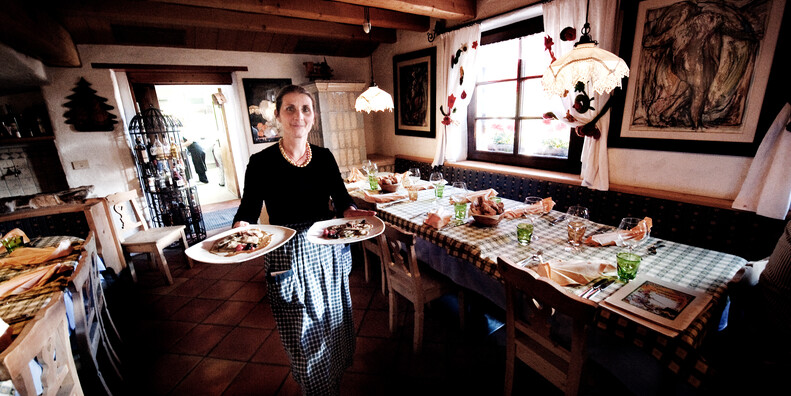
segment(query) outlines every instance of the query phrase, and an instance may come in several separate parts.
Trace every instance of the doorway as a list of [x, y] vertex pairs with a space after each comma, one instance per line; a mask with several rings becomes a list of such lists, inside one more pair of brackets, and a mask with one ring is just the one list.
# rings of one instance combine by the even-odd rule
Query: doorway
[[239, 199], [235, 188], [237, 184], [228, 146], [226, 131], [225, 115], [222, 111], [222, 107], [217, 105], [215, 94], [231, 90], [231, 86], [217, 85], [154, 85], [161, 111], [182, 121], [181, 134], [183, 143], [192, 157], [184, 164], [190, 168], [191, 184], [196, 185], [201, 206], [212, 205]]

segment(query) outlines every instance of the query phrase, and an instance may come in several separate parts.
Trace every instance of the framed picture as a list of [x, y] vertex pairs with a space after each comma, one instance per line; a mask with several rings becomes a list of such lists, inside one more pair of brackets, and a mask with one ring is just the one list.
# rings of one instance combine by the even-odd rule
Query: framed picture
[[254, 144], [276, 141], [280, 138], [280, 131], [274, 116], [276, 95], [282, 87], [286, 86], [291, 84], [291, 79], [243, 79], [243, 85], [250, 123], [252, 138]]
[[621, 112], [613, 111], [609, 142], [611, 147], [621, 147], [750, 156], [754, 154], [763, 135], [779, 109], [772, 111], [769, 98], [778, 94], [771, 92], [770, 76], [779, 79], [773, 60], [781, 25], [785, 0], [749, 1], [725, 0], [714, 3], [695, 0], [645, 0], [625, 12], [628, 21], [630, 13], [635, 23], [633, 31], [626, 22], [621, 43], [632, 43], [630, 52], [620, 51], [623, 59], [630, 59], [630, 74]]
[[436, 63], [436, 47], [394, 56], [393, 60], [394, 90], [394, 100], [395, 134], [431, 138], [436, 137], [436, 107], [435, 103], [436, 89], [435, 73]]

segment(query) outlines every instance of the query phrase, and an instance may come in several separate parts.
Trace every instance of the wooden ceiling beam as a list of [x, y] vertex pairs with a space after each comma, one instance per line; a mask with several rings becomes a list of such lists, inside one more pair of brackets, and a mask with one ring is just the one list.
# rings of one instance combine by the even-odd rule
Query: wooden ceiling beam
[[476, 0], [334, 0], [339, 2], [391, 10], [411, 14], [422, 15], [439, 19], [458, 20], [471, 20], [476, 18]]
[[348, 25], [329, 22], [233, 11], [212, 9], [200, 7], [148, 2], [112, 1], [114, 2], [81, 2], [77, 3], [65, 2], [61, 3], [60, 10], [66, 18], [77, 17], [98, 18], [110, 23], [122, 24], [134, 26], [153, 26], [158, 25], [212, 28], [245, 31], [252, 33], [262, 32], [298, 36], [353, 40], [369, 40], [381, 43], [394, 43], [396, 39], [395, 29], [373, 29], [369, 35], [365, 34], [360, 26]]
[[79, 67], [81, 63], [78, 52], [70, 34], [39, 5], [28, 3], [24, 6], [21, 2], [9, 1], [2, 1], [3, 10], [0, 14], [0, 39], [9, 46], [24, 54], [40, 60], [46, 65], [60, 67]]
[[[277, 0], [150, 0], [148, 1], [219, 9], [306, 19], [310, 19], [361, 26], [364, 21], [364, 7], [341, 2], [306, 0], [291, 0], [287, 1]], [[429, 31], [430, 21], [427, 16], [418, 15], [383, 9], [374, 8], [369, 10], [372, 26], [379, 28], [397, 29], [421, 32]]]

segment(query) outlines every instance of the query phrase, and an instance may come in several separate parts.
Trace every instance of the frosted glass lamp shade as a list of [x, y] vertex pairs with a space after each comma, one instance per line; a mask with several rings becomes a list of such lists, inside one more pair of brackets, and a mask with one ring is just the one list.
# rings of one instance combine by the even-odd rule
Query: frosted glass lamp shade
[[629, 77], [629, 68], [623, 60], [611, 52], [598, 48], [595, 43], [578, 43], [574, 49], [552, 63], [543, 75], [542, 84], [545, 91], [551, 95], [563, 96], [566, 91], [572, 92], [577, 82], [584, 82], [586, 87], [599, 94], [609, 93], [617, 87], [621, 87], [622, 77]]
[[355, 107], [356, 111], [369, 113], [373, 111], [392, 111], [394, 107], [393, 97], [385, 91], [381, 90], [374, 83], [356, 99]]

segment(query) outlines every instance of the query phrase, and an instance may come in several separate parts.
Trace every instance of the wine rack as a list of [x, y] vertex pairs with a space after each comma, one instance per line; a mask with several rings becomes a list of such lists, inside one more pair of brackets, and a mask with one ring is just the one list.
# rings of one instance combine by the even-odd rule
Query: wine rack
[[158, 109], [152, 107], [136, 115], [131, 121], [128, 128], [132, 144], [133, 152], [142, 189], [147, 202], [152, 226], [159, 226], [186, 225], [185, 232], [189, 245], [194, 244], [206, 238], [206, 231], [198, 198], [196, 186], [191, 185], [185, 174], [186, 149], [182, 147], [180, 133], [181, 121], [163, 113]]

